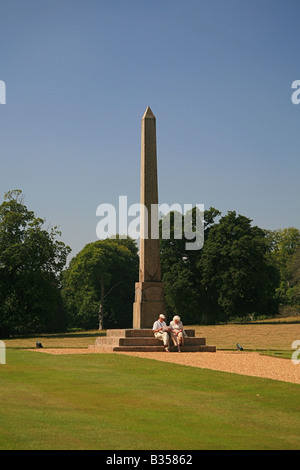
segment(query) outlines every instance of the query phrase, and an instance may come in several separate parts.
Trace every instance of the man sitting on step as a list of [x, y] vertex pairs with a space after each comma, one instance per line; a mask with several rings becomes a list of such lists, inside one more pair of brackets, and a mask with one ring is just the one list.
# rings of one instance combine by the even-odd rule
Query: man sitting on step
[[169, 329], [166, 324], [164, 320], [165, 320], [165, 316], [161, 313], [158, 320], [154, 322], [153, 327], [153, 331], [155, 338], [156, 338], [163, 341], [164, 346], [166, 352], [169, 352], [170, 337], [169, 336]]

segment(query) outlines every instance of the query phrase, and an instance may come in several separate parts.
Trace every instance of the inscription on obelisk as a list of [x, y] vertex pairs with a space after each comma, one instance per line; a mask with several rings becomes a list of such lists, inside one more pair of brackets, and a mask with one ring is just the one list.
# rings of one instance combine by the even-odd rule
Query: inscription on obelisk
[[139, 281], [135, 286], [135, 300], [133, 308], [133, 328], [139, 329], [144, 328], [152, 328], [153, 323], [158, 317], [160, 313], [165, 313], [164, 290], [164, 285], [161, 281], [160, 256], [160, 250], [158, 234], [158, 192], [157, 169], [156, 130], [156, 119], [149, 106], [142, 119], [141, 130], [141, 193], [140, 197], [141, 207], [141, 218], [140, 257]]

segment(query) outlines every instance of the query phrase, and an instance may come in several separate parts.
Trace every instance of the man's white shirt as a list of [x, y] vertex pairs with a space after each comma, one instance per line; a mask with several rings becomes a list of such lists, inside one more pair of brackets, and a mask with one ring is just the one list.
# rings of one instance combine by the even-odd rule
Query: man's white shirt
[[155, 323], [154, 321], [153, 328], [153, 330], [157, 330], [161, 328], [167, 328], [167, 326], [165, 322], [160, 322], [158, 319]]

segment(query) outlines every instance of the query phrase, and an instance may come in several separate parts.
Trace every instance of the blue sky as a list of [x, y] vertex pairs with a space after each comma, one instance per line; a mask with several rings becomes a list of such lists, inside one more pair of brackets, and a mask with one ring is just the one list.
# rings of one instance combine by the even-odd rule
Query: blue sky
[[142, 115], [149, 104], [156, 116], [160, 203], [201, 204], [219, 209], [224, 216], [230, 209], [246, 216], [262, 228], [275, 229], [293, 226], [299, 228], [300, 172], [299, 145], [300, 105], [291, 104], [292, 82], [300, 79], [299, 54], [299, 1], [294, 0], [106, 0], [0, 0], [0, 80], [5, 81], [7, 90], [6, 105], [0, 105], [0, 196], [10, 189], [22, 189], [28, 207], [50, 224], [60, 226], [63, 240], [72, 247], [74, 256], [86, 243], [96, 240], [96, 207], [103, 203], [118, 204], [118, 195], [128, 195], [128, 205], [139, 202], [140, 178], [140, 128]]

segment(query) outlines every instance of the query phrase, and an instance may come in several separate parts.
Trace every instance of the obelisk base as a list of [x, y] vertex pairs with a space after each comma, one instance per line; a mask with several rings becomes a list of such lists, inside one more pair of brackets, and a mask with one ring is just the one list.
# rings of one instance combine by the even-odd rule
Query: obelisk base
[[166, 308], [164, 298], [164, 283], [159, 281], [150, 281], [146, 282], [139, 282], [135, 283], [135, 301], [133, 305], [133, 328], [136, 329], [152, 328], [153, 324], [158, 318], [160, 313], [166, 314]]

